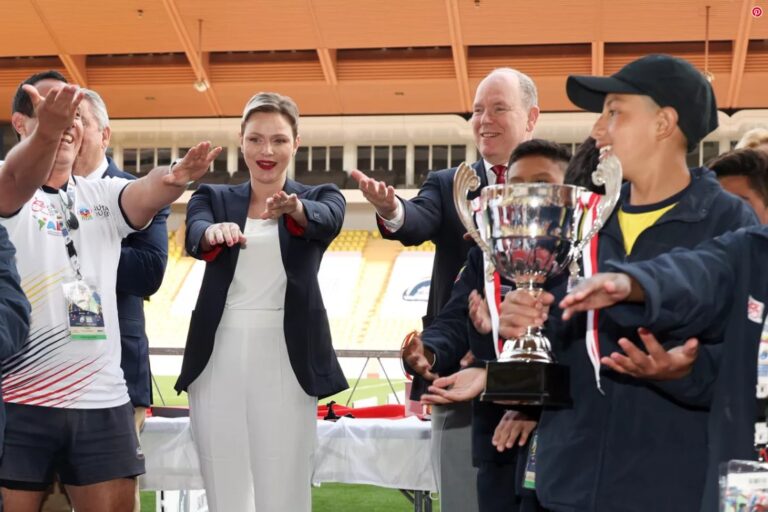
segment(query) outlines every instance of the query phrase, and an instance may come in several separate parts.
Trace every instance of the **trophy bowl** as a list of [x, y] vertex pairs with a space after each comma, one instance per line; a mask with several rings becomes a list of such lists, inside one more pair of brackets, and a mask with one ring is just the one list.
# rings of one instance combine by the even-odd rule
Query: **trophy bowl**
[[[606, 196], [596, 196], [583, 187], [542, 183], [527, 183], [487, 186], [471, 201], [467, 199], [468, 192], [477, 190], [480, 182], [473, 169], [464, 163], [460, 166], [454, 179], [454, 201], [461, 220], [476, 243], [485, 253], [486, 279], [493, 279], [493, 272], [497, 271], [518, 288], [538, 297], [548, 281], [568, 270], [574, 280], [579, 274], [578, 260], [584, 247], [609, 217], [618, 200], [621, 183], [621, 166], [615, 156], [609, 156], [601, 161], [593, 175], [593, 181], [606, 186]], [[487, 401], [502, 401], [515, 404], [561, 406], [570, 404], [569, 367], [557, 363], [553, 355], [550, 342], [538, 326], [529, 326], [521, 337], [505, 341], [499, 360], [486, 362], [487, 373], [486, 388], [480, 399]], [[587, 220], [590, 212], [594, 214], [592, 221]]]

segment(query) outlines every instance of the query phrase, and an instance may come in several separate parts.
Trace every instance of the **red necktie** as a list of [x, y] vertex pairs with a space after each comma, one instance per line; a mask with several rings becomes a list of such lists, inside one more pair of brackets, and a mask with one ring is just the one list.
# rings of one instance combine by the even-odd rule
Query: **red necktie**
[[505, 184], [505, 174], [507, 167], [500, 164], [492, 166], [491, 170], [493, 171], [496, 176], [496, 184]]

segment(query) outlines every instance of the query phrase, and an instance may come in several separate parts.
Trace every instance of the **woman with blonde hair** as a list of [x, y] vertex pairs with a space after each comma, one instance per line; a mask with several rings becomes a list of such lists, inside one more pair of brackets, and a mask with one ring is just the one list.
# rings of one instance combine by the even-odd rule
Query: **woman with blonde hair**
[[307, 512], [311, 510], [310, 482], [315, 439], [317, 398], [336, 393], [348, 387], [334, 352], [317, 276], [324, 251], [341, 230], [345, 209], [344, 197], [335, 185], [306, 186], [287, 178], [287, 168], [298, 147], [298, 108], [290, 98], [274, 93], [258, 93], [247, 102], [242, 118], [240, 145], [251, 179], [241, 185], [202, 185], [191, 198], [187, 208], [186, 247], [190, 255], [208, 262], [195, 310], [192, 315], [181, 374], [175, 389], [189, 391], [192, 432], [199, 454], [209, 509], [213, 512], [284, 511]]

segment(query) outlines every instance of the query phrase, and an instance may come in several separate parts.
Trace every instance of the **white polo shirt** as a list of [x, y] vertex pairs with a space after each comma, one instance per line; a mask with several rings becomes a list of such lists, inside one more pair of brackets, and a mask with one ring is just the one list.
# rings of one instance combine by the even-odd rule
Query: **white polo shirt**
[[106, 335], [106, 340], [74, 341], [70, 339], [62, 284], [74, 275], [66, 250], [62, 229], [62, 206], [58, 193], [39, 190], [13, 217], [0, 219], [16, 249], [16, 263], [23, 288], [32, 306], [30, 334], [22, 349], [16, 354], [2, 361], [2, 387], [4, 402], [52, 407], [89, 409], [114, 407], [126, 403], [129, 399], [120, 364], [121, 350], [115, 290], [122, 238], [134, 231], [127, 222], [119, 206], [119, 195], [129, 180], [117, 178], [95, 180], [76, 179], [74, 211], [80, 226], [70, 234], [77, 251], [83, 277], [90, 285], [96, 287], [101, 297]]

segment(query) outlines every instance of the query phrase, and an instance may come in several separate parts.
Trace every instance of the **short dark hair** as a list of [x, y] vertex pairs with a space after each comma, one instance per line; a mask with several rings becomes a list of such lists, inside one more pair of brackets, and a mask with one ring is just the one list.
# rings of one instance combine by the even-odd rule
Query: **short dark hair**
[[707, 167], [714, 171], [718, 178], [733, 176], [741, 176], [746, 177], [750, 188], [762, 198], [764, 204], [768, 207], [768, 155], [762, 151], [749, 148], [744, 148], [731, 151], [720, 155], [711, 160], [707, 163]]
[[592, 181], [592, 174], [599, 162], [599, 149], [597, 148], [595, 139], [590, 136], [582, 142], [576, 150], [566, 170], [564, 181], [565, 184], [580, 186], [598, 194], [605, 194], [605, 190], [603, 186], [596, 186]]
[[57, 80], [64, 83], [68, 83], [67, 79], [59, 72], [54, 69], [34, 74], [26, 79], [18, 86], [12, 101], [12, 113], [18, 112], [29, 117], [34, 117], [34, 108], [31, 100], [28, 94], [22, 89], [23, 85], [34, 85], [41, 81], [48, 79]]
[[533, 156], [539, 156], [544, 157], [556, 162], [562, 162], [565, 166], [570, 162], [571, 156], [571, 151], [567, 147], [552, 141], [541, 139], [531, 139], [518, 145], [512, 153], [508, 165], [510, 167], [516, 162], [524, 157]]

